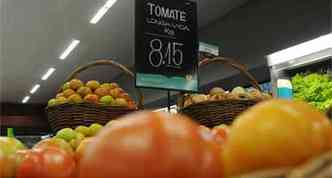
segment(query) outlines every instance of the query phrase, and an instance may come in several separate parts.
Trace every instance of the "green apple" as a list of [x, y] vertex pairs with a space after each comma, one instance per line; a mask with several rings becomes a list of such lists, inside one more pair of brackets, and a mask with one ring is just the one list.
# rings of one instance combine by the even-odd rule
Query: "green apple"
[[107, 96], [103, 96], [100, 100], [100, 103], [103, 104], [107, 105], [111, 105], [114, 101], [113, 97], [109, 95], [105, 95]]
[[70, 89], [70, 84], [71, 83], [67, 82], [62, 86], [62, 90], [64, 91], [68, 89]]
[[90, 132], [89, 127], [83, 126], [79, 126], [75, 128], [75, 132], [80, 133], [84, 135], [86, 137], [90, 135]]
[[89, 129], [90, 131], [90, 136], [94, 136], [98, 134], [97, 133], [103, 128], [103, 126], [97, 123], [93, 123], [95, 124], [90, 125]]
[[48, 105], [49, 107], [57, 105], [57, 100], [53, 98], [54, 99], [50, 99], [48, 102]]
[[5, 155], [14, 154], [15, 154], [17, 150], [19, 150], [26, 149], [25, 145], [23, 143], [16, 139], [11, 137], [0, 137], [0, 148]]
[[65, 128], [57, 132], [56, 137], [57, 138], [63, 139], [64, 140], [68, 142], [72, 141], [71, 140], [76, 138], [77, 136], [77, 134], [73, 129], [69, 128]]
[[85, 138], [85, 136], [83, 134], [79, 133], [77, 133], [77, 137], [74, 139], [70, 141], [70, 143], [73, 149], [76, 150], [77, 148], [80, 144]]

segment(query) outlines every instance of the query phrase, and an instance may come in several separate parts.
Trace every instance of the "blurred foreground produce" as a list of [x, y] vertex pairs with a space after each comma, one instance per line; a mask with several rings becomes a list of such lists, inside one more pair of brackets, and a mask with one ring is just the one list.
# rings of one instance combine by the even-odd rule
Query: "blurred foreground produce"
[[74, 178], [76, 173], [76, 163], [73, 156], [68, 153], [60, 148], [52, 147], [46, 147], [39, 149], [35, 149], [28, 151], [22, 160], [17, 173], [17, 178]]
[[0, 137], [0, 178], [15, 178], [17, 168], [21, 159], [20, 154], [17, 154], [17, 151], [25, 149], [25, 146], [19, 141], [14, 138], [6, 137]]
[[129, 115], [114, 123], [109, 127], [105, 127], [97, 136], [87, 148], [80, 162], [79, 178], [103, 178], [107, 177], [126, 178], [209, 178], [222, 178], [222, 168], [220, 156], [220, 147], [214, 140], [211, 134], [203, 132], [198, 125], [191, 122], [188, 118], [178, 115], [174, 116], [166, 113], [141, 112]]
[[330, 75], [326, 74], [323, 74], [314, 73], [307, 75], [303, 74], [299, 74], [295, 75], [292, 79], [292, 83], [293, 87], [294, 97], [296, 100], [305, 101], [316, 107], [323, 112], [327, 112], [328, 108], [332, 106], [332, 79]]
[[[59, 131], [55, 137], [43, 140], [37, 144], [30, 150], [24, 150], [24, 146], [14, 138], [0, 137], [0, 178], [7, 178], [18, 178], [147, 178], [228, 178], [232, 177], [245, 178], [319, 178], [332, 177], [332, 125], [326, 116], [307, 103], [282, 100], [267, 100], [256, 105], [238, 117], [231, 126], [221, 125], [211, 129], [194, 123], [184, 116], [158, 112], [137, 112], [109, 122], [104, 126], [93, 124], [89, 126], [78, 126], [75, 130], [68, 128]], [[215, 90], [216, 93], [222, 90]], [[241, 93], [241, 89], [236, 89]]]
[[331, 124], [328, 119], [321, 113], [317, 111], [311, 106], [302, 102], [296, 102], [281, 100], [271, 100], [266, 102], [262, 102], [241, 115], [237, 118], [231, 127], [223, 152], [223, 156], [226, 175], [231, 176], [262, 170], [294, 167], [326, 152], [331, 149], [332, 134], [332, 130]]
[[59, 148], [67, 152], [68, 154], [73, 155], [74, 155], [74, 151], [70, 144], [65, 141], [65, 140], [57, 138], [51, 138], [43, 140], [36, 144], [33, 148], [36, 149], [41, 149], [50, 147], [54, 147]]

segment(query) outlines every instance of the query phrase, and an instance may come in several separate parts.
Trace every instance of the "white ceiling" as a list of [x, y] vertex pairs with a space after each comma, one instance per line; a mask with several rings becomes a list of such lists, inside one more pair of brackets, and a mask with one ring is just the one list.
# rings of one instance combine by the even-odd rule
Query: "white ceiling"
[[[105, 2], [107, 0], [0, 0], [1, 4], [0, 16], [1, 20], [0, 29], [0, 39], [1, 43], [0, 60], [0, 76], [1, 102], [19, 103], [34, 85], [38, 83], [41, 87], [37, 93], [31, 96], [30, 103], [44, 103], [53, 96], [56, 90], [66, 77], [76, 66], [98, 58], [112, 58], [121, 63], [132, 67], [134, 60], [133, 52], [134, 44], [133, 38], [134, 32], [134, 0], [119, 0], [102, 19], [97, 25], [88, 24], [90, 19]], [[232, 9], [246, 2], [248, 0], [197, 0], [198, 4], [199, 27], [203, 27], [223, 16]], [[100, 67], [102, 68], [92, 69], [79, 77], [84, 80], [95, 79], [103, 81], [108, 81], [117, 80], [118, 70], [108, 67]], [[59, 56], [72, 39], [78, 39], [82, 42], [65, 61], [58, 60]], [[46, 81], [41, 81], [41, 76], [46, 72], [49, 67], [54, 67], [58, 70]], [[152, 101], [155, 96], [148, 94], [150, 92], [145, 92], [147, 101]], [[123, 79], [119, 83], [129, 83], [131, 80]]]

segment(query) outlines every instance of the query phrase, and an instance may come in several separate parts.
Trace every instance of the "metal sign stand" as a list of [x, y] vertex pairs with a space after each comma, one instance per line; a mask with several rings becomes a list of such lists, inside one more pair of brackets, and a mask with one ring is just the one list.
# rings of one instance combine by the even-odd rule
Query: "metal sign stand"
[[167, 90], [168, 100], [168, 112], [171, 112], [171, 107], [170, 96], [171, 98], [170, 94], [170, 90]]

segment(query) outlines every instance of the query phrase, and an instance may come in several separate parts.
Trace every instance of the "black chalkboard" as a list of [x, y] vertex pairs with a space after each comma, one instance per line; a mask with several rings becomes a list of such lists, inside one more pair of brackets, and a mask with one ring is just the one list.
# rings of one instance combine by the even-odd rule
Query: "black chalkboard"
[[198, 75], [197, 71], [198, 61], [197, 19], [197, 6], [195, 2], [184, 0], [136, 0], [135, 49], [136, 87], [142, 87], [155, 88], [173, 90], [198, 91]]

